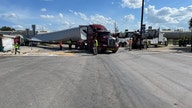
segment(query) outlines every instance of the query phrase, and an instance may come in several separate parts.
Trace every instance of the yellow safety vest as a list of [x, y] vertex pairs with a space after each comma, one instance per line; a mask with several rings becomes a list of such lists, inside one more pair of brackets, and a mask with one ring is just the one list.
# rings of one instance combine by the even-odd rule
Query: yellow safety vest
[[71, 44], [72, 43], [70, 39], [68, 42], [68, 44]]
[[15, 44], [14, 47], [17, 48], [18, 48], [18, 44]]
[[95, 45], [97, 48], [98, 44], [98, 41], [96, 39], [95, 41]]

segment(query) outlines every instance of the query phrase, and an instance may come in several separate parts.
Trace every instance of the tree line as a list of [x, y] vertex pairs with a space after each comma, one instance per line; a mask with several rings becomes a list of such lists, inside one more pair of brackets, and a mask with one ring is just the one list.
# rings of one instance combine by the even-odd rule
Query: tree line
[[0, 28], [0, 31], [15, 31], [15, 29], [10, 27], [4, 26]]

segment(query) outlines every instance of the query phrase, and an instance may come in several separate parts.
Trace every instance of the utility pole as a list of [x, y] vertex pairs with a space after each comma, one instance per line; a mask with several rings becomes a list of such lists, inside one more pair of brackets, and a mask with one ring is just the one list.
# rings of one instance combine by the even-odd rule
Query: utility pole
[[192, 51], [192, 27], [191, 29], [191, 53]]
[[143, 33], [142, 32], [143, 20], [144, 8], [144, 0], [142, 0], [142, 6], [141, 19], [140, 32], [140, 51], [142, 47], [141, 43], [142, 45], [142, 39], [141, 41]]
[[189, 21], [189, 28], [191, 31], [191, 53], [192, 51], [192, 17]]
[[118, 27], [117, 29], [116, 20], [114, 23], [114, 29], [115, 35], [118, 31]]
[[[33, 23], [32, 28], [33, 33], [31, 38], [33, 38], [36, 34], [36, 24], [35, 26]], [[30, 42], [31, 48], [32, 51], [33, 42]]]

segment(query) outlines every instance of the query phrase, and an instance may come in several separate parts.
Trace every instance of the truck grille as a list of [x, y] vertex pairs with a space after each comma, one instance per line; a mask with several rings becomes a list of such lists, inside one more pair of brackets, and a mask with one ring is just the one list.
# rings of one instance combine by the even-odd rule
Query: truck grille
[[114, 47], [116, 43], [116, 40], [112, 39], [109, 39], [108, 42], [108, 46]]

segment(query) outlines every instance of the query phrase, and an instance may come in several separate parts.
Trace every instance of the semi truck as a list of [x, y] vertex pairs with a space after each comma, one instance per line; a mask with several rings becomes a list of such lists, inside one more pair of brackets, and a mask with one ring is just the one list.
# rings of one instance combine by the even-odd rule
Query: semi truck
[[164, 37], [164, 33], [161, 33], [159, 29], [149, 29], [144, 35], [143, 40], [145, 44], [146, 42], [147, 47], [150, 45], [154, 45], [156, 47], [159, 45], [163, 45], [167, 46], [168, 44], [167, 39], [168, 38]]
[[75, 48], [86, 49], [90, 50], [91, 52], [93, 49], [93, 44], [95, 37], [98, 41], [98, 50], [99, 52], [103, 52], [107, 50], [109, 50], [113, 52], [113, 53], [117, 52], [117, 51], [119, 47], [117, 43], [116, 38], [112, 37], [110, 32], [102, 25], [98, 24], [93, 24], [89, 25], [79, 25], [79, 27], [72, 28], [65, 30], [58, 31], [44, 34], [40, 34], [33, 37], [30, 41], [43, 42], [57, 42], [61, 41], [66, 42], [69, 40], [71, 40], [73, 45], [75, 45]]
[[146, 32], [141, 31], [143, 32], [141, 36], [141, 34], [139, 30], [135, 31], [126, 31], [126, 29], [124, 33], [115, 33], [114, 36], [115, 37], [117, 38], [119, 46], [123, 47], [129, 44], [128, 41], [131, 37], [132, 39], [132, 47], [135, 48], [146, 48], [151, 45], [154, 45], [156, 47], [159, 45], [163, 45], [167, 46], [168, 44], [167, 38], [164, 35], [164, 33], [160, 32], [160, 29], [152, 29], [152, 28], [150, 25], [147, 31], [146, 29]]
[[107, 50], [109, 50], [113, 52], [113, 53], [117, 52], [118, 48], [119, 48], [118, 43], [117, 44], [116, 38], [112, 37], [111, 33], [102, 25], [98, 24], [94, 24], [87, 26], [87, 39], [88, 40], [84, 41], [86, 45], [87, 42], [87, 48], [90, 50], [94, 49], [93, 48], [93, 44], [95, 36], [96, 37], [98, 41], [99, 45], [98, 46], [98, 50], [99, 52], [103, 52]]

